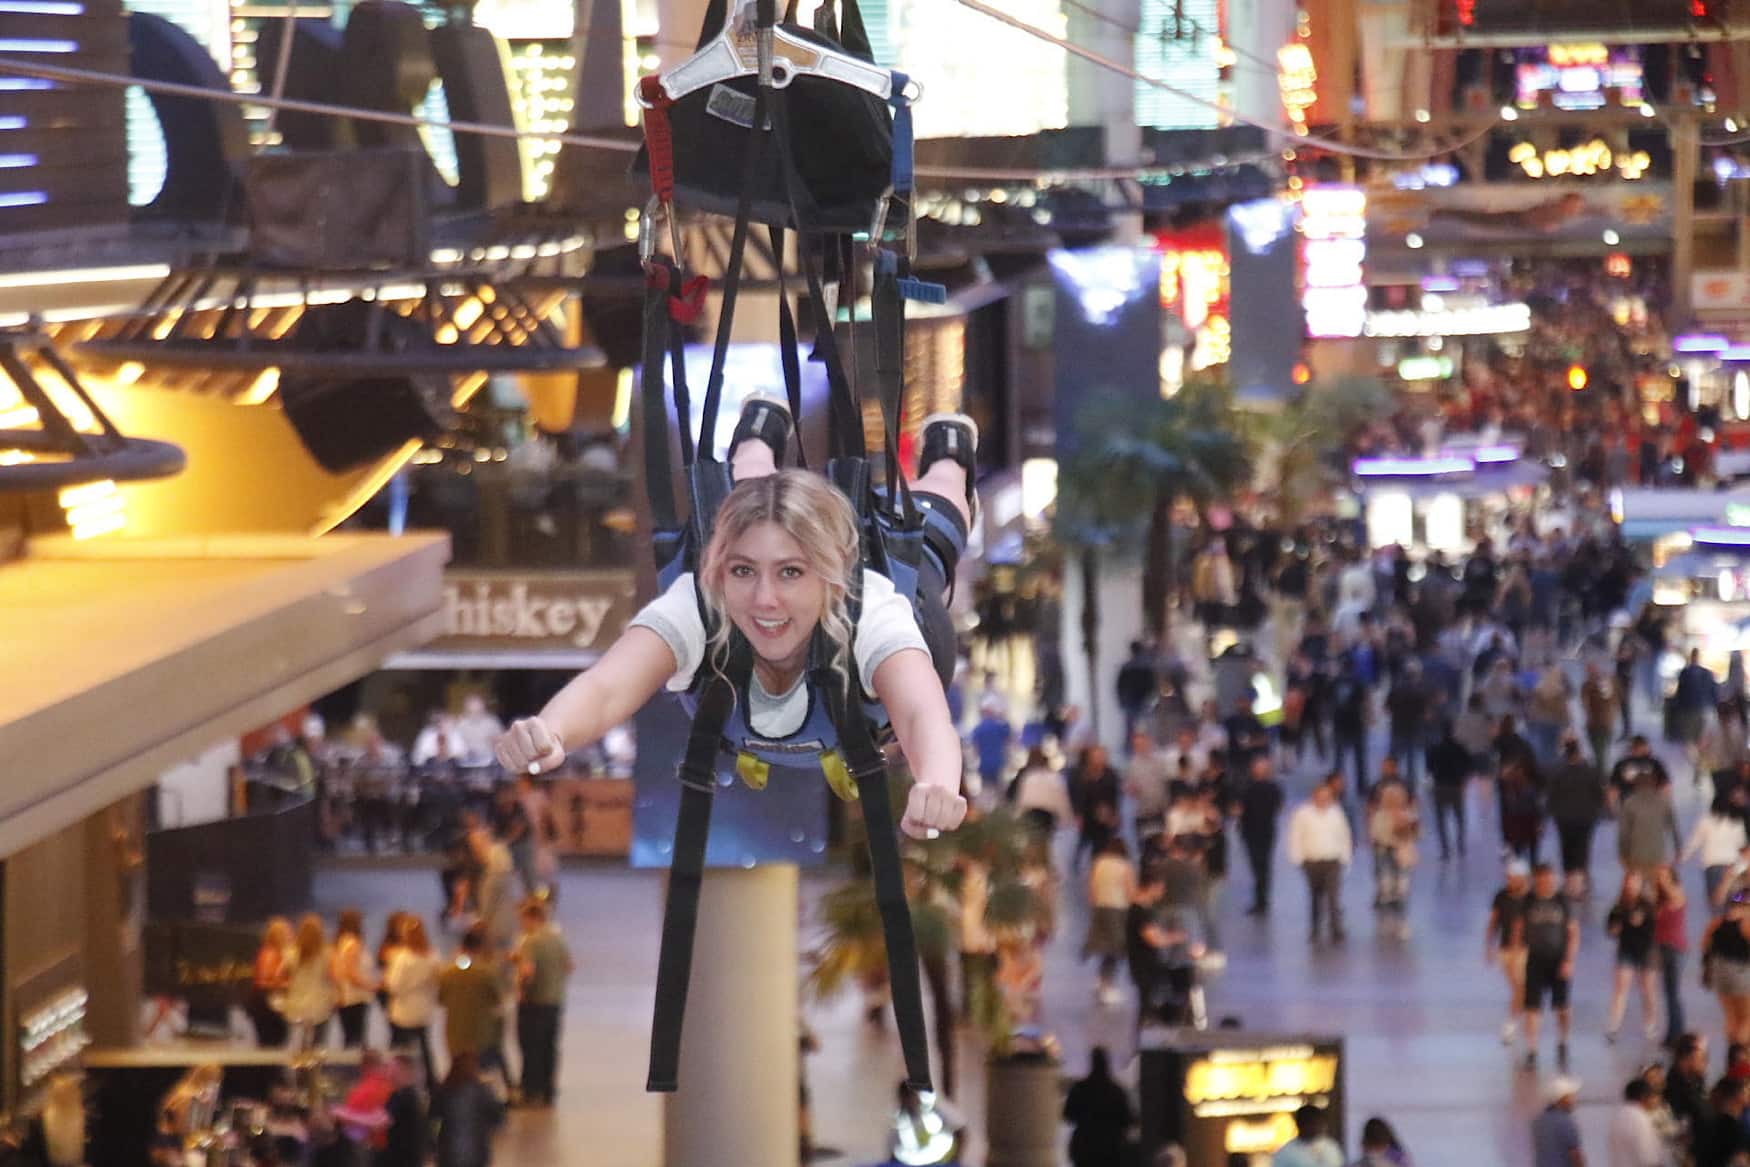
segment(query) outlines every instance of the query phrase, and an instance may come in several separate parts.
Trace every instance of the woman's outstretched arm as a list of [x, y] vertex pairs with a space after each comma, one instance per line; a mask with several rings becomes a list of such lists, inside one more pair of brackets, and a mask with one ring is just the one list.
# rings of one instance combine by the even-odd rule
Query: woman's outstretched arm
[[962, 748], [939, 680], [928, 653], [918, 649], [906, 649], [893, 653], [877, 667], [872, 678], [876, 697], [885, 708], [915, 780], [900, 827], [913, 837], [926, 837], [930, 832], [958, 828], [966, 813], [966, 800], [959, 795], [963, 760]]
[[496, 756], [501, 765], [513, 773], [540, 773], [560, 766], [569, 751], [593, 744], [643, 706], [678, 669], [674, 653], [660, 635], [645, 627], [635, 625], [624, 632], [596, 664], [570, 681], [537, 716], [515, 721], [496, 744]]

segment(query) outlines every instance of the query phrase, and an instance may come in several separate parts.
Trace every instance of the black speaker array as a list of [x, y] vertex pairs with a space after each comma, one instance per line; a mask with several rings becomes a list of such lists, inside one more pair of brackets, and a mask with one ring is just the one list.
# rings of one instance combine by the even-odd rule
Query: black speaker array
[[[283, 370], [279, 390], [282, 408], [311, 457], [331, 473], [345, 472], [384, 457], [414, 438], [428, 440], [442, 433], [450, 416], [450, 379], [440, 374], [414, 372], [350, 377], [322, 371], [299, 371], [292, 364]], [[293, 335], [300, 349], [316, 352], [356, 352], [365, 350], [371, 329], [379, 329], [377, 351], [427, 343], [422, 326], [378, 304], [357, 300], [311, 307], [300, 318]]]

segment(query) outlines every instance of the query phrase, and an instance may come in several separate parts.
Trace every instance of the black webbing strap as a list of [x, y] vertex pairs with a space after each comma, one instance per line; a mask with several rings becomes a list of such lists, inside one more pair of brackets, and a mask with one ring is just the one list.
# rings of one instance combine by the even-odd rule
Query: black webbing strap
[[[860, 457], [866, 448], [866, 438], [859, 404], [846, 378], [845, 365], [834, 334], [834, 321], [824, 294], [822, 276], [803, 248], [799, 262], [807, 280], [810, 296], [821, 314], [816, 329], [815, 343], [826, 369], [829, 387], [829, 421], [832, 436], [831, 449], [834, 457]], [[778, 164], [785, 178], [793, 219], [805, 236], [815, 217], [815, 202], [803, 184], [789, 151], [789, 122], [786, 89], [776, 89], [770, 96], [770, 112]]]
[[692, 446], [688, 423], [689, 413], [681, 336], [669, 316], [670, 297], [680, 295], [680, 275], [666, 257], [653, 257], [646, 274], [643, 322], [643, 345], [641, 382], [643, 434], [646, 490], [651, 505], [653, 530], [675, 530], [679, 523], [670, 456], [664, 361], [672, 359], [675, 397], [680, 410], [683, 459], [690, 461]]
[[[807, 468], [807, 459], [801, 432], [802, 407], [799, 341], [797, 328], [789, 300], [785, 270], [785, 246], [786, 232], [782, 227], [770, 226], [768, 233], [777, 272], [779, 299], [780, 354], [788, 404], [795, 432], [795, 449], [796, 465], [800, 468]], [[799, 237], [798, 256], [803, 255]]]
[[848, 770], [856, 782], [865, 825], [878, 909], [882, 920], [893, 1009], [909, 1086], [921, 1092], [933, 1091], [928, 1041], [915, 936], [905, 892], [904, 871], [888, 788], [885, 762], [863, 710], [848, 703], [845, 679], [828, 668], [814, 678], [825, 694]]
[[902, 527], [914, 525], [919, 518], [899, 460], [897, 439], [903, 421], [905, 301], [899, 284], [899, 272], [878, 255], [871, 289], [872, 321], [874, 332], [876, 385], [883, 422], [887, 502], [889, 511], [900, 518]]
[[653, 1019], [647, 1091], [668, 1093], [677, 1090], [679, 1056], [715, 785], [716, 766], [737, 689], [735, 674], [752, 666], [744, 644], [733, 650], [726, 675], [713, 673], [700, 695], [679, 772], [682, 790], [665, 904]]

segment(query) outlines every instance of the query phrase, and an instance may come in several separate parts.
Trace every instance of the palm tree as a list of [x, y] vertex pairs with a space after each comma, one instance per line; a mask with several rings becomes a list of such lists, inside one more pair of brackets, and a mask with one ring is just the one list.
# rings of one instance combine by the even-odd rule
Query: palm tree
[[[996, 934], [1036, 928], [1049, 917], [1051, 907], [1021, 875], [1038, 857], [1038, 839], [1006, 806], [966, 821], [960, 829], [928, 842], [905, 840], [903, 849], [909, 901], [921, 968], [931, 996], [944, 1095], [954, 1097], [958, 1080], [955, 1035], [956, 1004], [949, 970], [956, 951], [961, 892], [966, 861], [981, 862], [989, 873], [984, 925]], [[887, 959], [880, 917], [858, 817], [847, 841], [852, 859], [851, 877], [821, 899], [821, 943], [811, 951], [805, 985], [815, 999], [828, 999], [852, 984], [880, 984], [886, 979]], [[969, 1000], [971, 1020], [994, 1052], [1004, 1052], [1011, 1030], [999, 994], [986, 991]], [[898, 814], [910, 786], [910, 776], [891, 770], [889, 788]]]
[[1183, 504], [1194, 506], [1200, 517], [1209, 505], [1238, 491], [1251, 480], [1252, 463], [1247, 426], [1233, 408], [1230, 391], [1223, 382], [1195, 379], [1170, 398], [1138, 401], [1097, 394], [1078, 418], [1075, 453], [1060, 467], [1056, 533], [1080, 555], [1091, 609], [1084, 608], [1083, 628], [1092, 673], [1099, 615], [1090, 570], [1096, 577], [1101, 556], [1141, 552], [1144, 557], [1143, 606], [1147, 631], [1159, 638], [1168, 633], [1170, 593], [1178, 544], [1173, 529], [1175, 511]]
[[1264, 454], [1260, 457], [1260, 477], [1276, 500], [1279, 517], [1288, 525], [1298, 521], [1306, 506], [1346, 479], [1347, 471], [1338, 458], [1348, 437], [1369, 420], [1386, 415], [1391, 407], [1391, 391], [1376, 377], [1348, 376], [1309, 385], [1300, 398], [1278, 413], [1257, 416], [1255, 433]]

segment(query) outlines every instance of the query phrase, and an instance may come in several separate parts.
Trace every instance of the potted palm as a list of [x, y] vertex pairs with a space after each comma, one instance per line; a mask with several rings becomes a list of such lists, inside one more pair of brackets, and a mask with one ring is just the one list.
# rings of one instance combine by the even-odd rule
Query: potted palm
[[[958, 953], [961, 918], [968, 891], [984, 899], [983, 924], [998, 940], [1029, 940], [1051, 925], [1050, 881], [1038, 875], [1047, 858], [1033, 831], [1006, 807], [969, 817], [960, 829], [928, 842], [908, 841], [904, 851], [910, 904], [922, 971], [931, 997], [943, 1093], [952, 1099], [959, 1087], [955, 1021], [957, 1000], [950, 969]], [[992, 1134], [990, 1166], [1056, 1162], [1058, 1085], [1055, 1058], [1038, 1043], [1017, 1039], [1014, 1020], [988, 970], [968, 961], [967, 1018], [988, 1052], [987, 1116]], [[881, 925], [858, 820], [848, 832], [852, 867], [846, 880], [823, 896], [819, 917], [819, 942], [810, 954], [805, 986], [815, 999], [829, 999], [853, 984], [872, 989], [885, 983], [887, 968]], [[1010, 1147], [1022, 1134], [1039, 1141], [1040, 1114], [1046, 1115], [1042, 1158], [999, 1156], [998, 1146]], [[910, 778], [898, 774], [889, 785], [896, 806], [902, 806]]]

